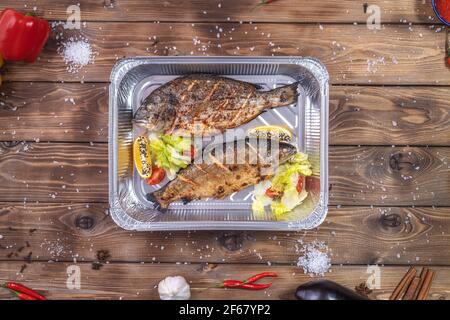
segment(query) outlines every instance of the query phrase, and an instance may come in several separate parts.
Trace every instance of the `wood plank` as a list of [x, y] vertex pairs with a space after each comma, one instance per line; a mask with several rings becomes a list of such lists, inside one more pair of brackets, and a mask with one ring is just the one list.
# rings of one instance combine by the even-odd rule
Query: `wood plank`
[[388, 147], [351, 147], [334, 147], [330, 149], [329, 165], [330, 171], [330, 203], [337, 205], [359, 205], [363, 204], [386, 205], [448, 206], [450, 203], [448, 195], [450, 190], [450, 168], [448, 162], [450, 158], [450, 149], [446, 148]]
[[339, 145], [347, 145], [351, 144], [360, 145], [389, 145], [398, 144], [403, 145], [450, 145], [450, 107], [448, 103], [450, 99], [450, 88], [444, 87], [359, 87], [332, 86], [330, 90], [330, 114], [329, 118], [330, 134], [330, 144]]
[[[57, 54], [58, 42], [54, 33], [37, 63], [31, 64], [7, 64], [4, 71], [5, 79], [15, 81], [108, 81], [111, 69], [119, 58], [131, 56], [166, 55], [269, 55], [286, 55], [313, 56], [321, 60], [328, 67], [332, 84], [397, 84], [446, 85], [450, 84], [445, 64], [445, 42], [446, 34], [442, 30], [422, 25], [413, 26], [405, 25], [386, 25], [380, 30], [368, 30], [365, 25], [338, 25], [260, 24], [262, 25], [231, 23], [222, 25], [207, 23], [197, 23], [193, 25], [189, 23], [109, 23], [89, 22], [85, 28], [74, 33], [89, 40], [96, 55], [95, 62], [87, 66], [77, 74], [69, 73], [61, 56]], [[217, 38], [217, 34], [222, 29], [221, 37]], [[133, 28], [133, 35], [128, 31]], [[151, 39], [156, 35], [156, 42]]]
[[107, 201], [108, 178], [107, 144], [82, 143], [62, 144], [40, 143], [26, 143], [22, 142], [8, 143], [0, 143], [0, 182], [4, 188], [1, 192], [0, 198], [14, 199], [18, 201], [52, 201], [59, 202], [64, 201], [87, 202]]
[[[194, 264], [190, 265], [160, 264], [122, 264], [112, 263], [104, 266], [100, 271], [92, 270], [89, 264], [79, 263], [80, 271], [81, 289], [68, 290], [66, 283], [68, 278], [67, 271], [68, 263], [32, 263], [25, 270], [23, 274], [17, 274], [22, 264], [0, 262], [0, 280], [16, 280], [29, 286], [50, 299], [160, 299], [156, 287], [160, 280], [169, 275], [182, 275], [190, 282], [191, 292], [191, 299], [224, 299], [228, 300], [243, 299], [263, 300], [270, 299], [293, 299], [294, 292], [299, 285], [312, 280], [308, 275], [304, 275], [299, 268], [287, 266], [235, 265]], [[218, 288], [217, 283], [226, 278], [234, 278], [239, 279], [269, 270], [279, 274], [270, 289], [261, 291], [229, 290]], [[326, 278], [339, 283], [352, 289], [361, 283], [365, 283], [371, 274], [367, 272], [367, 266], [351, 266], [341, 267], [335, 266], [331, 273], [326, 274]], [[375, 289], [369, 296], [373, 299], [387, 299], [407, 270], [406, 265], [396, 267], [380, 267], [380, 276], [381, 284], [379, 289]], [[436, 272], [436, 277], [431, 288], [429, 299], [448, 299], [450, 284], [450, 267], [432, 267]], [[12, 299], [12, 294], [3, 289], [0, 293], [0, 299]]]
[[[450, 99], [450, 87], [416, 87], [332, 86], [330, 90], [330, 145], [390, 145], [394, 144], [411, 145], [450, 146], [450, 107], [447, 103]], [[24, 140], [29, 141], [63, 141], [106, 142], [108, 121], [108, 97], [107, 84], [40, 83], [12, 82], [0, 87], [0, 141]]]
[[30, 259], [42, 261], [95, 261], [97, 250], [109, 250], [112, 262], [209, 262], [219, 263], [290, 264], [295, 263], [301, 254], [299, 250], [302, 246], [301, 240], [305, 244], [320, 241], [326, 243], [329, 248], [333, 264], [426, 264], [443, 265], [448, 264], [450, 253], [447, 249], [450, 238], [450, 208], [346, 207], [331, 207], [325, 222], [318, 229], [301, 232], [220, 232], [215, 231], [179, 232], [131, 232], [119, 228], [107, 214], [107, 204], [54, 204], [44, 203], [36, 204], [0, 203], [0, 261], [22, 260], [32, 252]]
[[25, 83], [8, 83], [0, 88], [0, 127], [2, 131], [0, 135], [0, 141], [24, 140], [31, 141], [82, 141], [86, 142], [107, 141], [108, 133], [108, 84], [68, 84], [23, 82]]
[[[377, 147], [335, 146], [330, 148], [329, 161], [330, 185], [330, 205], [349, 205], [440, 206], [450, 206], [450, 170], [448, 164], [450, 147]], [[108, 202], [107, 189], [108, 156], [106, 144], [68, 143], [21, 143], [10, 145], [6, 142], [0, 144], [0, 173], [0, 201], [89, 202]]]
[[[279, 22], [289, 22], [293, 23], [302, 22], [337, 22], [346, 23], [361, 22], [365, 23], [370, 13], [365, 13], [365, 0], [318, 1], [296, 0], [283, 0], [268, 6], [257, 7], [258, 1], [250, 0], [244, 0], [210, 1], [206, 0], [182, 1], [162, 1], [152, 0], [148, 1], [138, 0], [116, 1], [109, 0], [101, 1], [95, 1], [79, 0], [82, 19], [90, 21], [215, 21], [232, 21]], [[373, 0], [369, 5], [379, 5], [381, 12], [381, 22], [386, 23], [390, 22], [397, 23], [404, 22], [423, 23], [437, 23], [430, 2], [410, 0], [399, 0], [395, 1]], [[53, 20], [67, 20], [66, 8], [75, 3], [70, 0], [60, 0], [56, 2], [48, 0], [3, 0], [0, 9], [7, 7], [23, 10], [35, 7], [38, 15]]]

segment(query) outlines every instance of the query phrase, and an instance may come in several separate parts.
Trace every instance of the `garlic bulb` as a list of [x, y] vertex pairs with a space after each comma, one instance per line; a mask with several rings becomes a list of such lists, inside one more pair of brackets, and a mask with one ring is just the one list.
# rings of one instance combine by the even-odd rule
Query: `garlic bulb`
[[181, 276], [175, 276], [173, 277], [169, 276], [159, 282], [158, 286], [158, 290], [161, 300], [188, 300], [191, 295], [190, 291], [190, 287], [185, 278]]

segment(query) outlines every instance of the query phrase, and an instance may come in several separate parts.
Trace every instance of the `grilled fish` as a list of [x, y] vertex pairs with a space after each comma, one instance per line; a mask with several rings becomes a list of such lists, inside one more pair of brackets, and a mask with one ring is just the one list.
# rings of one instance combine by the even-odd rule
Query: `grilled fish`
[[229, 128], [235, 128], [250, 121], [267, 109], [290, 105], [297, 100], [297, 83], [285, 86], [268, 91], [259, 91], [257, 86], [253, 84], [224, 77], [206, 74], [192, 74], [175, 79], [153, 91], [144, 101], [142, 105], [136, 112], [134, 118], [135, 123], [150, 130], [171, 134], [175, 132], [179, 135], [202, 135], [207, 136], [220, 133]]
[[258, 183], [273, 174], [277, 164], [281, 164], [287, 160], [296, 153], [296, 148], [291, 144], [280, 142], [276, 148], [268, 143], [261, 145], [247, 139], [219, 145], [203, 152], [203, 164], [196, 161], [185, 169], [179, 172], [177, 177], [160, 190], [147, 195], [147, 199], [153, 202], [158, 209], [166, 209], [171, 202], [180, 201], [186, 203], [190, 201], [205, 198], [211, 198], [221, 199], [233, 193]]

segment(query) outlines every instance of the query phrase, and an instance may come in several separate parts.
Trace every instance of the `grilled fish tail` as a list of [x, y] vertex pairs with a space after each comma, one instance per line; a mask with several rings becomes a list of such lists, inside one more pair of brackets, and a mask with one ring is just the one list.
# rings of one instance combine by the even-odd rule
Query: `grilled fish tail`
[[285, 106], [295, 103], [299, 94], [298, 91], [298, 82], [281, 87], [262, 93], [265, 98], [268, 98], [269, 101], [268, 108], [274, 108], [278, 107]]
[[164, 213], [167, 209], [167, 204], [161, 204], [158, 200], [153, 193], [147, 193], [146, 196], [147, 200], [153, 203], [154, 205], [154, 209]]

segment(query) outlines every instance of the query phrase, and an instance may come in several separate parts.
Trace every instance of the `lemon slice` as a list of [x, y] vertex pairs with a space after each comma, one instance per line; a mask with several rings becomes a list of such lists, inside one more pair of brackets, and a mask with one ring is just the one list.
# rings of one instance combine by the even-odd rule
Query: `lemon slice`
[[137, 170], [140, 176], [145, 179], [150, 177], [152, 173], [152, 162], [151, 158], [149, 141], [147, 137], [143, 136], [139, 136], [134, 142], [133, 147], [133, 153], [134, 163]]
[[248, 130], [247, 135], [250, 137], [270, 139], [276, 139], [282, 141], [288, 142], [292, 141], [293, 134], [290, 130], [284, 127], [278, 126], [272, 125], [274, 126], [267, 125], [269, 126], [259, 126]]

